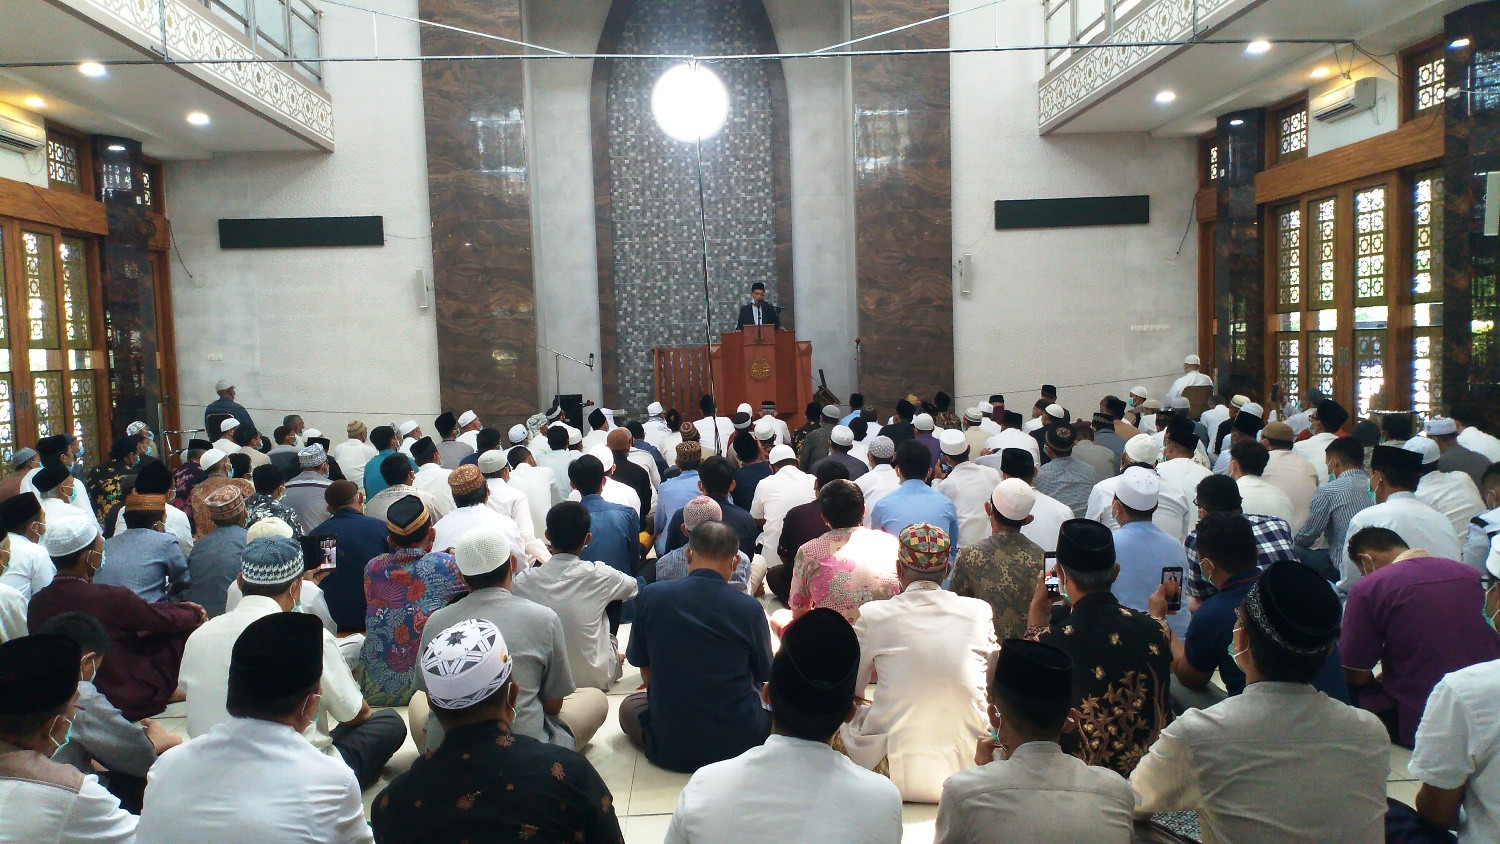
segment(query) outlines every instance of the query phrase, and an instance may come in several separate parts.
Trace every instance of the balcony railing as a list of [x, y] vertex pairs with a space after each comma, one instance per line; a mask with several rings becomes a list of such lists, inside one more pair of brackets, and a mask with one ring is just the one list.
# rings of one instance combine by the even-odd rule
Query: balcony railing
[[213, 12], [246, 35], [256, 53], [273, 57], [295, 59], [291, 66], [306, 77], [322, 82], [320, 14], [304, 0], [200, 0]]
[[[1046, 45], [1061, 45], [1104, 41], [1114, 34], [1117, 23], [1128, 13], [1142, 5], [1143, 0], [1043, 0]], [[1067, 59], [1074, 51], [1064, 48], [1046, 50], [1046, 64], [1049, 71]]]

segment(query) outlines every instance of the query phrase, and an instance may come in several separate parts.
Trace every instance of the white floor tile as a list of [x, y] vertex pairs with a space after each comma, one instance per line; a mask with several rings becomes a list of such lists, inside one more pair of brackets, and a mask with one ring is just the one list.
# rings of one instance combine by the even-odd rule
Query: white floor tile
[[631, 815], [670, 814], [675, 810], [679, 794], [689, 780], [690, 775], [668, 771], [655, 766], [642, 757], [637, 765], [628, 809]]
[[1389, 781], [1402, 781], [1414, 779], [1407, 768], [1412, 755], [1412, 751], [1392, 743], [1390, 750]]
[[661, 815], [633, 816], [622, 820], [622, 828], [627, 844], [661, 844], [664, 840], [671, 821], [671, 815]]

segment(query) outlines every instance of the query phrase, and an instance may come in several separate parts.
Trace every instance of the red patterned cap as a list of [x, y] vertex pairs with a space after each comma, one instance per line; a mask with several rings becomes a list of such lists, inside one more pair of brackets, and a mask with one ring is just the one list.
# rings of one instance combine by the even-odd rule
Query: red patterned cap
[[916, 572], [933, 572], [941, 570], [948, 563], [951, 546], [951, 540], [943, 529], [928, 523], [916, 523], [908, 526], [901, 531], [898, 538], [898, 561], [905, 567]]

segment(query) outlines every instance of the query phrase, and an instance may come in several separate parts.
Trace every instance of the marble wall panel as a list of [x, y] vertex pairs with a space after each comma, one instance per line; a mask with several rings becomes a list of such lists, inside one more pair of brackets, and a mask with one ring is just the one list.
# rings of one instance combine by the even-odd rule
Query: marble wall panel
[[155, 315], [155, 295], [148, 245], [153, 230], [143, 198], [141, 143], [132, 139], [104, 136], [93, 136], [99, 198], [105, 204], [110, 234], [100, 240], [101, 274], [113, 435], [121, 435], [133, 420], [144, 420], [156, 431], [163, 425], [160, 416], [161, 385], [157, 364], [158, 340]]
[[[927, 396], [940, 389], [954, 393], [950, 112], [950, 61], [947, 55], [851, 58], [853, 96], [857, 286], [860, 350], [859, 387], [879, 412], [889, 413], [896, 400], [911, 392]], [[937, 0], [851, 0], [851, 35], [859, 37], [949, 12], [948, 3]], [[934, 24], [868, 42], [862, 46], [897, 49], [927, 49], [948, 47], [948, 27]]]
[[[535, 411], [538, 382], [528, 163], [526, 145], [523, 68], [518, 60], [454, 60], [423, 62], [423, 76], [427, 158], [432, 227], [439, 375], [443, 408], [476, 410], [489, 425], [520, 421]], [[418, 11], [424, 20], [520, 39], [523, 35], [520, 0], [421, 0]], [[495, 41], [426, 26], [421, 33], [424, 56], [508, 53], [515, 49]]]
[[1255, 198], [1255, 176], [1264, 167], [1264, 109], [1255, 109], [1219, 116], [1217, 132], [1221, 166], [1216, 184], [1217, 214], [1214, 232], [1214, 310], [1217, 329], [1214, 338], [1219, 392], [1225, 395], [1243, 394], [1263, 402], [1266, 384], [1270, 383], [1264, 352], [1264, 247], [1260, 224], [1260, 211]]

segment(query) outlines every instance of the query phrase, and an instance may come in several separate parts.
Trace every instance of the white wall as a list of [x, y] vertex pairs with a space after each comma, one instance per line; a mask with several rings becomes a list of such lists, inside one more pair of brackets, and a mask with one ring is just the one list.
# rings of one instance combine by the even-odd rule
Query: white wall
[[[166, 171], [168, 210], [181, 260], [173, 259], [172, 272], [182, 415], [186, 428], [202, 425], [202, 406], [213, 399], [213, 382], [222, 377], [237, 383], [238, 397], [264, 431], [271, 431], [287, 412], [302, 412], [307, 423], [341, 442], [347, 420], [359, 417], [370, 426], [414, 416], [427, 422], [438, 412], [436, 329], [433, 309], [420, 310], [416, 272], [432, 270], [420, 66], [414, 62], [326, 64], [324, 77], [335, 102], [336, 153], [232, 155], [211, 160], [169, 163]], [[384, 247], [223, 251], [218, 248], [217, 221], [222, 217], [383, 215], [387, 242]], [[376, 40], [369, 14], [326, 5], [323, 22], [325, 55], [375, 55]], [[382, 17], [377, 23], [380, 55], [414, 55], [420, 52], [415, 25]], [[416, 0], [369, 0], [373, 7], [409, 16], [417, 15]]]
[[[1197, 188], [1195, 142], [1188, 138], [1155, 139], [1143, 134], [1038, 136], [1037, 131], [1037, 83], [1044, 67], [1041, 52], [955, 54], [952, 59], [954, 255], [974, 254], [972, 295], [960, 296], [955, 279], [955, 339], [958, 406], [967, 407], [993, 393], [1006, 394], [1009, 404], [1025, 412], [1042, 382], [1059, 385], [1061, 402], [1078, 414], [1091, 415], [1100, 397], [1111, 392], [1123, 396], [1133, 384], [1142, 384], [1159, 397], [1181, 371], [1182, 357], [1197, 350], [1196, 224], [1190, 224], [1192, 199]], [[1006, 231], [994, 230], [993, 202], [998, 199], [1066, 197], [1149, 193], [1152, 222], [1146, 226]], [[951, 29], [954, 47], [990, 47], [998, 30], [1004, 44], [1042, 43], [1041, 4], [1010, 3], [952, 18]], [[981, 0], [953, 0], [952, 10], [977, 7]], [[1132, 331], [1132, 326], [1165, 326], [1153, 331]]]
[[[45, 147], [32, 152], [24, 154], [16, 150], [0, 148], [0, 177], [30, 184], [41, 187], [47, 187], [49, 183], [46, 164]], [[0, 102], [0, 114], [13, 119], [40, 126], [43, 122], [43, 118], [30, 112]]]

